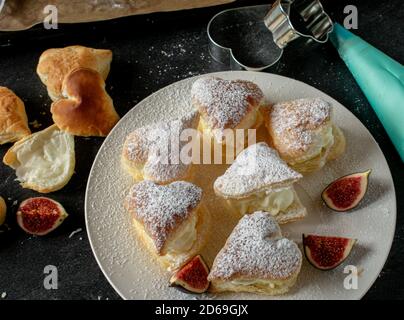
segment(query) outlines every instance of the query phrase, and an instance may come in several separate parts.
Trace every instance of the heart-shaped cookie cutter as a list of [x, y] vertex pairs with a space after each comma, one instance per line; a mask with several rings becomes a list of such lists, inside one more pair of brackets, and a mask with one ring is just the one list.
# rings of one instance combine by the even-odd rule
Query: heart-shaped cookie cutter
[[274, 65], [281, 57], [284, 49], [288, 43], [300, 37], [307, 38], [319, 43], [325, 43], [328, 39], [328, 35], [333, 29], [333, 22], [324, 10], [319, 0], [277, 0], [272, 6], [262, 5], [237, 8], [225, 10], [215, 15], [208, 23], [207, 30], [209, 41], [209, 50], [211, 55], [215, 60], [228, 65], [233, 69], [244, 69], [254, 71], [260, 71]]

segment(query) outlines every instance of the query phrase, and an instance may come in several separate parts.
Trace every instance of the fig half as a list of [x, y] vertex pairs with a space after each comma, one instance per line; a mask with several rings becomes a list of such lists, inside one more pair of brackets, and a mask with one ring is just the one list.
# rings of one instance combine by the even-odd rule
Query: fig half
[[336, 180], [326, 187], [322, 194], [322, 198], [325, 203], [330, 209], [341, 212], [344, 212], [354, 208], [358, 205], [363, 198], [366, 193], [368, 186], [368, 177], [372, 170], [368, 170], [364, 172], [355, 173], [342, 177]]
[[182, 288], [189, 292], [194, 293], [202, 293], [206, 291], [209, 286], [209, 282], [207, 279], [209, 273], [209, 269], [201, 256], [199, 254], [193, 258], [171, 277], [170, 281], [170, 285], [176, 287]]
[[35, 197], [27, 199], [20, 204], [17, 213], [17, 223], [27, 233], [40, 236], [45, 235], [57, 228], [64, 220], [68, 215], [62, 205], [56, 201], [45, 197]]
[[305, 255], [308, 261], [316, 268], [322, 270], [330, 270], [335, 268], [343, 262], [349, 255], [353, 247], [357, 240], [355, 239], [331, 236], [307, 235], [303, 234], [303, 243]]

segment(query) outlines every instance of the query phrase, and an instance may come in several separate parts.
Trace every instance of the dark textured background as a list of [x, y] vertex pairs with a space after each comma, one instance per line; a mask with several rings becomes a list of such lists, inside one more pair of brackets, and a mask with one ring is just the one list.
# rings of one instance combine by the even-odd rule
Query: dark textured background
[[[225, 8], [266, 2], [260, 1], [239, 1], [231, 5], [171, 13], [162, 13], [124, 18], [112, 21], [75, 25], [61, 25], [58, 30], [46, 31], [40, 25], [28, 31], [13, 33], [0, 33], [0, 85], [9, 87], [25, 101], [29, 121], [37, 120], [42, 126], [34, 131], [42, 129], [51, 124], [50, 99], [35, 72], [36, 65], [41, 52], [48, 48], [77, 44], [93, 47], [112, 49], [114, 55], [110, 75], [107, 81], [107, 89], [113, 99], [118, 113], [122, 116], [138, 102], [160, 88], [181, 79], [195, 75], [228, 69], [210, 58], [207, 47], [206, 24], [212, 16]], [[13, 169], [0, 165], [0, 194], [6, 199], [8, 207], [7, 223], [11, 229], [0, 234], [0, 293], [7, 292], [6, 299], [120, 299], [102, 274], [92, 254], [85, 230], [84, 211], [85, 186], [92, 162], [103, 140], [99, 138], [84, 138], [76, 137], [76, 172], [66, 188], [49, 195], [63, 204], [70, 215], [60, 228], [46, 237], [31, 237], [20, 230], [15, 221], [16, 204], [29, 196], [38, 196], [36, 192], [22, 189], [16, 181]], [[375, 114], [331, 44], [319, 45], [308, 45], [299, 40], [289, 46], [279, 63], [267, 71], [301, 80], [323, 91], [339, 101], [353, 112], [371, 132], [383, 150], [392, 172], [398, 199], [398, 216], [395, 240], [388, 260], [381, 274], [365, 298], [404, 298], [404, 277], [402, 271], [402, 264], [404, 260], [404, 223], [402, 215], [404, 210], [404, 181], [403, 164]], [[356, 4], [359, 12], [359, 28], [356, 33], [400, 62], [404, 62], [404, 43], [403, 38], [404, 6], [402, 0], [384, 1], [324, 1], [323, 4], [334, 20], [341, 23], [343, 19], [343, 9], [346, 4]], [[43, 268], [49, 264], [57, 266], [59, 273], [59, 290], [45, 290], [43, 286]], [[79, 228], [84, 230], [69, 238], [70, 233]], [[0, 158], [9, 146], [0, 146]]]

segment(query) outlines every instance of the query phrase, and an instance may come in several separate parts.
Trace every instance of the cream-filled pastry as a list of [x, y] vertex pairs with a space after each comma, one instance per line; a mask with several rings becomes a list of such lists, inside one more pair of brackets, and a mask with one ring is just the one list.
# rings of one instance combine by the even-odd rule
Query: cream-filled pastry
[[4, 156], [3, 162], [15, 170], [17, 178], [20, 182], [22, 187], [31, 189], [43, 193], [47, 193], [56, 191], [62, 188], [68, 183], [74, 172], [75, 164], [75, 160], [74, 137], [71, 135], [59, 129], [55, 124], [43, 130], [36, 132], [18, 141], [8, 150]]
[[[177, 180], [186, 180], [190, 178], [192, 161], [185, 163], [180, 155], [181, 150], [186, 144], [191, 142], [180, 139], [182, 133], [186, 129], [196, 129], [197, 127], [199, 116], [197, 112], [193, 112], [178, 119], [165, 122], [160, 122], [147, 126], [139, 128], [128, 135], [123, 146], [122, 157], [122, 163], [127, 172], [131, 174], [136, 180], [141, 180], [145, 179], [153, 181], [160, 184], [165, 184]], [[179, 150], [175, 150], [176, 146]]]
[[250, 213], [261, 210], [268, 212], [271, 215], [280, 223], [285, 223], [301, 219], [306, 216], [306, 211], [294, 189], [293, 184], [302, 178], [302, 175], [290, 168], [279, 156], [276, 150], [272, 149], [264, 141], [250, 146], [241, 152], [230, 167], [226, 170], [224, 174], [216, 179], [214, 186], [215, 193], [226, 200], [227, 204], [241, 215]]
[[199, 112], [201, 116], [199, 126], [200, 131], [205, 135], [212, 138], [217, 144], [234, 148], [236, 145], [236, 129], [244, 130], [243, 135], [246, 140], [248, 137], [248, 129], [255, 129], [259, 127], [262, 122], [262, 117], [258, 108], [264, 103], [264, 95], [260, 88], [254, 83], [250, 81], [240, 80], [226, 80], [214, 77], [204, 77], [195, 81], [191, 90], [192, 103]]
[[322, 168], [328, 160], [332, 160], [336, 158], [345, 151], [345, 138], [341, 130], [333, 123], [332, 110], [332, 106], [327, 102], [320, 98], [307, 98], [279, 103], [261, 109], [266, 127], [270, 136], [271, 143], [285, 161], [294, 169], [302, 173], [308, 173]]
[[273, 217], [266, 212], [258, 211], [244, 217], [239, 221], [215, 259], [208, 278], [211, 282], [210, 291], [215, 292], [248, 292], [272, 295], [284, 294], [294, 285], [300, 272], [302, 261], [302, 254], [296, 243], [283, 237], [279, 225]]
[[167, 185], [158, 185], [151, 181], [145, 180], [135, 184], [130, 190], [125, 200], [125, 206], [129, 213], [133, 214], [135, 228], [139, 236], [149, 249], [168, 270], [174, 270], [178, 268], [185, 262], [198, 253], [205, 243], [208, 234], [210, 219], [209, 213], [201, 202], [202, 198], [202, 189], [191, 183], [183, 181], [176, 181]]

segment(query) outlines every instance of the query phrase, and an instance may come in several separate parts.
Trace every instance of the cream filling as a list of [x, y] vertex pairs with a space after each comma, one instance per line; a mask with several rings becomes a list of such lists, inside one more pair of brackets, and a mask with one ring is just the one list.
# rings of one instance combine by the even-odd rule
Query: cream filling
[[73, 170], [74, 162], [74, 138], [69, 134], [59, 130], [55, 126], [55, 129], [47, 129], [32, 135], [29, 139], [20, 144], [15, 146], [14, 150], [19, 164], [15, 164], [16, 175], [19, 181], [44, 187], [52, 186], [66, 180]]
[[288, 187], [275, 189], [269, 189], [252, 195], [244, 199], [228, 199], [227, 201], [231, 206], [236, 208], [241, 215], [252, 212], [261, 210], [269, 212], [273, 216], [275, 216], [281, 212], [285, 212], [290, 205], [295, 201], [295, 193], [292, 186]]
[[326, 127], [321, 129], [317, 134], [315, 134], [314, 140], [312, 143], [312, 147], [308, 150], [304, 156], [300, 158], [295, 161], [289, 163], [292, 165], [299, 164], [303, 164], [312, 160], [317, 157], [321, 157], [324, 161], [334, 143], [334, 137], [333, 132], [332, 125]]
[[198, 219], [197, 218], [198, 215], [195, 212], [188, 220], [180, 226], [171, 240], [167, 243], [166, 248], [166, 255], [171, 256], [169, 255], [174, 255], [188, 252], [193, 246], [197, 238], [197, 229], [196, 227]]
[[294, 285], [296, 281], [297, 275], [288, 279], [282, 280], [247, 279], [237, 279], [229, 281], [221, 282], [220, 287], [221, 291], [236, 291], [255, 292], [271, 294], [281, 294], [286, 292]]
[[253, 279], [235, 279], [237, 280], [232, 280], [231, 283], [236, 286], [251, 286], [263, 288], [269, 288], [273, 289], [285, 286], [285, 283], [289, 280], [284, 281], [256, 279], [252, 280]]

